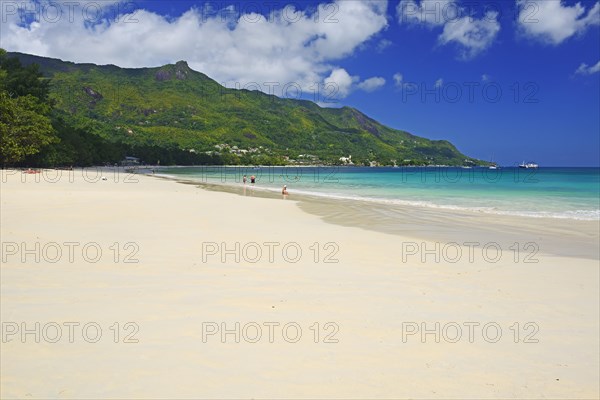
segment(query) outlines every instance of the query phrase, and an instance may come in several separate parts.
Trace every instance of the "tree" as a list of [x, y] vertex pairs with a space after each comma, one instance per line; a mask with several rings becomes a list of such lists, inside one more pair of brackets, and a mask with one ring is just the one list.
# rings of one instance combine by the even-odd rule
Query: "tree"
[[11, 97], [31, 95], [37, 98], [40, 102], [47, 103], [49, 94], [49, 80], [43, 77], [43, 75], [39, 70], [38, 64], [32, 64], [24, 68], [19, 59], [15, 57], [8, 57], [5, 50], [0, 49], [0, 70], [5, 72], [0, 74], [0, 90], [4, 90], [8, 92]]
[[[6, 71], [1, 68], [0, 69], [0, 91], [5, 91], [6, 89], [6, 85], [7, 71]], [[0, 59], [1, 57], [1, 53], [4, 50], [0, 49], [0, 50]]]
[[3, 164], [13, 164], [22, 160], [27, 156], [38, 153], [40, 149], [49, 144], [58, 141], [54, 133], [50, 118], [47, 116], [49, 112], [49, 106], [40, 102], [34, 96], [29, 95], [12, 98], [3, 89], [0, 93], [0, 153]]
[[22, 161], [26, 157], [37, 153], [44, 147], [52, 143], [58, 142], [50, 118], [51, 107], [48, 97], [49, 92], [48, 81], [44, 79], [36, 64], [24, 68], [17, 58], [8, 57], [4, 50], [0, 48], [0, 152], [2, 164], [12, 164]]

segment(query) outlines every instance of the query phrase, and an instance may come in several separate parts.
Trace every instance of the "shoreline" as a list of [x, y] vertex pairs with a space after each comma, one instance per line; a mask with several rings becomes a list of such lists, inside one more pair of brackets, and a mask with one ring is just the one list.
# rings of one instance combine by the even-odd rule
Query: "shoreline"
[[[595, 204], [592, 192], [582, 199], [564, 199], [565, 203], [560, 206], [531, 208], [542, 199], [556, 200], [552, 191], [539, 193], [535, 196], [531, 193], [525, 197], [519, 195], [520, 190], [515, 187], [505, 193], [501, 191], [494, 196], [487, 198], [477, 197], [483, 188], [490, 183], [499, 183], [503, 185], [514, 182], [521, 184], [538, 182], [530, 172], [525, 173], [519, 168], [509, 168], [500, 170], [500, 175], [488, 176], [487, 169], [471, 170], [453, 168], [459, 174], [450, 178], [440, 168], [418, 168], [419, 173], [401, 169], [386, 168], [385, 175], [374, 176], [374, 179], [393, 177], [389, 182], [389, 189], [394, 191], [386, 193], [383, 187], [375, 187], [363, 193], [358, 186], [348, 191], [349, 180], [357, 178], [357, 185], [370, 184], [360, 178], [374, 171], [370, 168], [349, 168], [354, 172], [347, 176], [344, 184], [340, 185], [337, 167], [323, 169], [305, 168], [266, 167], [258, 172], [241, 167], [214, 167], [178, 167], [183, 169], [196, 170], [193, 174], [159, 173], [161, 175], [176, 179], [188, 179], [221, 186], [236, 186], [241, 183], [241, 174], [257, 174], [259, 179], [268, 177], [268, 182], [264, 182], [264, 186], [257, 186], [257, 189], [279, 191], [283, 184], [292, 185], [295, 194], [344, 201], [360, 201], [376, 206], [402, 206], [470, 213], [474, 212], [479, 215], [504, 216], [523, 218], [543, 218], [582, 221], [600, 221], [600, 209]], [[331, 183], [330, 191], [325, 192], [313, 185], [296, 185], [295, 181], [300, 181], [304, 174], [307, 182]], [[459, 195], [452, 189], [444, 187], [444, 183], [459, 183]], [[421, 193], [414, 192], [416, 188], [423, 185], [430, 188]], [[400, 181], [407, 184], [405, 192], [397, 185]], [[511, 195], [516, 195], [512, 201], [506, 201]], [[597, 173], [596, 168], [583, 168]], [[472, 190], [475, 197], [466, 194]], [[429, 189], [442, 189], [433, 193]], [[570, 190], [567, 185], [562, 190]], [[580, 201], [588, 202], [584, 206]], [[512, 204], [523, 204], [517, 207]], [[498, 204], [497, 199], [503, 199]]]
[[[600, 219], [595, 221], [544, 217], [525, 217], [461, 210], [455, 210], [412, 205], [390, 205], [358, 200], [329, 198], [303, 194], [292, 193], [285, 200], [295, 201], [300, 209], [310, 214], [318, 216], [326, 222], [340, 226], [353, 227], [400, 236], [407, 236], [421, 240], [451, 243], [498, 243], [502, 249], [510, 248], [515, 242], [522, 246], [533, 242], [537, 247], [531, 248], [531, 252], [537, 251], [551, 255], [570, 257], [580, 257], [600, 261]], [[218, 184], [179, 178], [174, 176], [148, 175], [157, 178], [174, 181], [206, 190], [236, 194], [243, 197], [248, 196], [272, 199], [282, 199], [282, 195], [269, 188], [261, 188], [240, 184]]]

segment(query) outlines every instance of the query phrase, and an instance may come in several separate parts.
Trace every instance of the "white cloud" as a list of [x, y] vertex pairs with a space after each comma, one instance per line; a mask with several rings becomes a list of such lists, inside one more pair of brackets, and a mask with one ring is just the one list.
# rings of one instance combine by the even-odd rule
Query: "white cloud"
[[441, 88], [443, 85], [443, 80], [444, 79], [440, 78], [437, 80], [436, 81], [434, 85], [434, 88]]
[[[315, 83], [323, 84], [325, 77], [335, 77], [334, 71], [339, 70], [335, 63], [353, 54], [362, 45], [387, 26], [387, 1], [375, 0], [353, 1], [336, 0], [333, 4], [323, 3], [314, 11], [298, 11], [292, 6], [272, 11], [268, 17], [254, 13], [240, 13], [224, 20], [222, 9], [206, 13], [206, 9], [192, 8], [178, 17], [167, 17], [142, 9], [130, 14], [91, 23], [82, 17], [84, 1], [57, 0], [53, 2], [63, 9], [62, 17], [54, 21], [39, 17], [39, 22], [23, 25], [18, 13], [6, 12], [5, 6], [3, 17], [7, 19], [0, 26], [1, 46], [9, 51], [17, 51], [77, 62], [118, 65], [124, 67], [144, 67], [157, 66], [185, 59], [190, 67], [230, 86], [235, 82], [245, 85], [256, 81], [264, 92], [270, 89], [263, 83], [278, 82], [279, 90], [288, 83], [295, 82], [308, 92]], [[36, 3], [48, 5], [50, 0], [13, 2], [18, 6], [24, 3], [30, 10]]]
[[443, 27], [443, 31], [438, 38], [438, 43], [444, 45], [452, 43], [458, 45], [461, 58], [466, 59], [472, 58], [490, 47], [500, 30], [500, 25], [497, 12], [491, 11], [486, 12], [482, 18], [478, 19], [469, 13], [454, 0], [418, 0], [401, 0], [396, 9], [399, 23], [418, 24], [431, 28]]
[[577, 74], [585, 75], [589, 75], [600, 72], [600, 61], [599, 61], [594, 65], [589, 67], [586, 63], [582, 63], [575, 72]]
[[379, 77], [372, 77], [365, 80], [357, 85], [358, 88], [367, 92], [372, 92], [384, 86], [386, 82], [385, 78]]
[[383, 39], [379, 41], [377, 45], [376, 50], [381, 53], [382, 52], [389, 47], [392, 46], [393, 42], [387, 39]]
[[485, 74], [482, 74], [481, 79], [484, 82], [486, 82], [490, 80], [490, 79], [489, 75]]
[[476, 19], [469, 17], [463, 17], [455, 21], [451, 21], [444, 25], [443, 33], [438, 37], [439, 43], [446, 44], [453, 42], [459, 45], [462, 58], [467, 59], [472, 58], [486, 49], [490, 46], [500, 30], [500, 24], [497, 19], [498, 12], [488, 11], [484, 17], [480, 19]]
[[396, 87], [400, 87], [402, 85], [403, 81], [403, 76], [402, 74], [398, 72], [399, 73], [395, 73], [393, 76], [394, 83]]
[[517, 0], [517, 4], [519, 11], [518, 21], [520, 29], [526, 36], [552, 44], [557, 45], [576, 34], [581, 34], [592, 26], [600, 24], [600, 2], [596, 2], [593, 7], [586, 11], [585, 7], [578, 2], [572, 6], [565, 5], [562, 0], [542, 0], [538, 1], [524, 0]]
[[357, 88], [366, 92], [372, 92], [380, 88], [385, 85], [385, 79], [381, 77], [371, 77], [361, 82], [359, 76], [351, 76], [344, 68], [337, 68], [332, 71], [330, 75], [324, 79], [325, 89], [328, 93], [329, 100], [336, 100], [347, 97], [349, 94]]
[[325, 78], [324, 81], [325, 85], [335, 85], [336, 92], [331, 94], [333, 98], [343, 98], [348, 96], [352, 90], [352, 86], [359, 81], [359, 76], [350, 76], [346, 70], [342, 68], [337, 68], [332, 71], [329, 77]]

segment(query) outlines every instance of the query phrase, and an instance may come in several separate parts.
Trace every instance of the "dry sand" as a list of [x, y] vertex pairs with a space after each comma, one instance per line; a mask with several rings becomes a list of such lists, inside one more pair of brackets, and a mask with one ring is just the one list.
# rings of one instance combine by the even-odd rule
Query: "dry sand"
[[[33, 174], [23, 183], [21, 174], [3, 170], [1, 189], [1, 315], [2, 325], [0, 398], [531, 398], [599, 398], [599, 267], [597, 258], [564, 256], [555, 247], [551, 256], [541, 251], [526, 264], [523, 249], [516, 263], [514, 251], [504, 247], [497, 263], [492, 249], [484, 256], [481, 247], [474, 248], [472, 261], [466, 247], [456, 263], [456, 249], [418, 238], [333, 224], [302, 210], [292, 196], [286, 201], [211, 191], [151, 177], [136, 176], [125, 184], [123, 175], [107, 174], [108, 180], [83, 179], [80, 171], [64, 172], [51, 183], [48, 174], [35, 183]], [[473, 239], [460, 230], [456, 232], [458, 244]], [[423, 254], [423, 245], [435, 251]]]

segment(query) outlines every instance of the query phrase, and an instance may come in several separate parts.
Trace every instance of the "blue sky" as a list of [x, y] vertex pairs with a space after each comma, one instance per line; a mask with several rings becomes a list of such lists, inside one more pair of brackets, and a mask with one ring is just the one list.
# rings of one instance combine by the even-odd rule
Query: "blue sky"
[[190, 66], [231, 87], [255, 87], [281, 95], [282, 87], [300, 88], [304, 98], [313, 98], [318, 87], [322, 106], [353, 106], [387, 125], [432, 139], [448, 139], [469, 156], [494, 160], [505, 166], [533, 159], [543, 166], [599, 166], [600, 158], [600, 1], [519, 0], [493, 1], [439, 0], [367, 1], [347, 0], [311, 2], [259, 1], [177, 1], [97, 2], [86, 0], [70, 7], [67, 2], [34, 1], [25, 6], [29, 12], [15, 11], [14, 5], [24, 3], [2, 1], [2, 26], [0, 30], [0, 46], [10, 51], [19, 51], [78, 62], [110, 63], [125, 67], [155, 66], [186, 59]]

